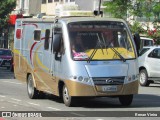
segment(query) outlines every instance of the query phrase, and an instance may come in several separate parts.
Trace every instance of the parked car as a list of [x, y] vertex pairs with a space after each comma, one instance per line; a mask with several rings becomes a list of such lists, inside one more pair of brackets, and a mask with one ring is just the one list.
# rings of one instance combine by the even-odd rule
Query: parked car
[[14, 67], [13, 56], [11, 59], [10, 71], [13, 72], [14, 72]]
[[11, 50], [7, 49], [0, 48], [0, 67], [7, 67], [5, 68], [10, 69], [11, 65], [11, 60], [13, 59], [12, 52]]
[[149, 86], [150, 83], [159, 82], [160, 82], [160, 46], [152, 46], [148, 47], [145, 47], [140, 51], [140, 55], [138, 59], [139, 63], [139, 64], [140, 84], [142, 86]]
[[141, 41], [140, 46], [141, 50], [143, 47], [149, 46], [153, 46], [154, 44], [154, 43], [153, 39], [145, 37], [140, 37]]

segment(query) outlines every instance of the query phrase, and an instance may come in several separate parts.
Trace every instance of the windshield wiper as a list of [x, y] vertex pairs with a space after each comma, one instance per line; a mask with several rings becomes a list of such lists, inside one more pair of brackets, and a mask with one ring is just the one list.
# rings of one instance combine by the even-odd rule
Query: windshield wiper
[[[111, 47], [110, 48], [119, 56], [119, 58], [123, 60], [124, 63], [126, 60], [115, 48]], [[106, 49], [110, 47], [109, 46], [111, 46], [112, 41], [110, 41], [106, 46], [106, 43], [104, 39], [103, 34], [102, 37], [105, 44], [105, 49], [108, 50]]]
[[124, 63], [126, 60], [115, 48], [111, 47], [112, 52], [113, 51], [118, 55], [121, 60], [123, 60]]
[[[87, 61], [89, 63], [92, 59], [96, 53], [97, 51], [97, 47], [100, 46], [103, 54], [104, 54], [103, 49], [101, 44], [103, 43], [99, 41], [98, 43], [91, 54], [91, 55]], [[106, 51], [107, 49], [111, 44], [112, 42], [111, 40], [106, 46], [105, 40], [104, 42], [104, 37], [103, 40], [105, 47]]]
[[98, 43], [96, 46], [96, 47], [91, 54], [92, 55], [88, 58], [87, 62], [90, 63], [90, 62], [96, 53], [97, 51], [97, 47]]
[[100, 39], [99, 35], [97, 33], [98, 43], [91, 54], [91, 55], [87, 61], [89, 63], [92, 59], [96, 53], [97, 52], [97, 48], [99, 45], [101, 49], [103, 54], [104, 54], [102, 44], [103, 44], [101, 40]]
[[[105, 49], [107, 50], [107, 47], [108, 49], [110, 45], [111, 46], [112, 41], [110, 41], [106, 46], [106, 42], [105, 42], [103, 37], [102, 36], [103, 42], [100, 40], [99, 35], [97, 35], [98, 37], [98, 43], [95, 48], [91, 54], [91, 55], [87, 61], [88, 62], [90, 62], [96, 53], [97, 51], [97, 47], [100, 46], [103, 54], [104, 54], [103, 49], [102, 43], [103, 44], [104, 44]], [[111, 50], [115, 52], [124, 63], [126, 60], [115, 48], [111, 47], [110, 47], [111, 49]]]

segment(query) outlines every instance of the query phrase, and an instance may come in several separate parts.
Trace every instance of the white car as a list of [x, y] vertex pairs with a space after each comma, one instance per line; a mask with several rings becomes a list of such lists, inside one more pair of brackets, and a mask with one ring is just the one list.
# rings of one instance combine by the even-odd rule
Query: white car
[[145, 47], [140, 51], [140, 55], [138, 59], [139, 63], [139, 68], [140, 76], [139, 74], [140, 80], [140, 85], [143, 86], [149, 86], [150, 83], [159, 82], [160, 82], [160, 46], [151, 46], [149, 47]]
[[153, 46], [154, 44], [154, 43], [153, 39], [145, 37], [140, 37], [141, 41], [140, 46], [141, 50], [143, 47], [149, 46]]

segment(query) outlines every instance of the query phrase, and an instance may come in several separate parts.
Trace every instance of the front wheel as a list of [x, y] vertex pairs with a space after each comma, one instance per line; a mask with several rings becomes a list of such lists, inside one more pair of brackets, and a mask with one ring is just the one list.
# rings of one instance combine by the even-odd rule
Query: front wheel
[[68, 87], [67, 89], [66, 84], [65, 86], [64, 84], [62, 93], [64, 104], [69, 107], [73, 106], [74, 102], [74, 98], [71, 96], [69, 94]]
[[133, 100], [133, 95], [121, 95], [123, 96], [119, 96], [119, 100], [120, 102], [123, 106], [127, 106], [131, 105], [131, 104]]
[[140, 81], [140, 85], [143, 86], [149, 86], [150, 82], [148, 80], [148, 75], [146, 70], [144, 69], [140, 71], [140, 78], [139, 76]]
[[38, 98], [38, 92], [34, 86], [32, 75], [31, 74], [28, 76], [27, 83], [27, 90], [29, 98], [34, 99]]

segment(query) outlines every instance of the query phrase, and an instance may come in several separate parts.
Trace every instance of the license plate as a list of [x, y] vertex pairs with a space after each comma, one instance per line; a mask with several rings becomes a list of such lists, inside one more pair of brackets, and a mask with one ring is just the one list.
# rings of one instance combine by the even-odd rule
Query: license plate
[[6, 62], [5, 65], [10, 65], [10, 63]]
[[112, 91], [117, 91], [117, 86], [102, 86], [102, 90], [103, 92]]

